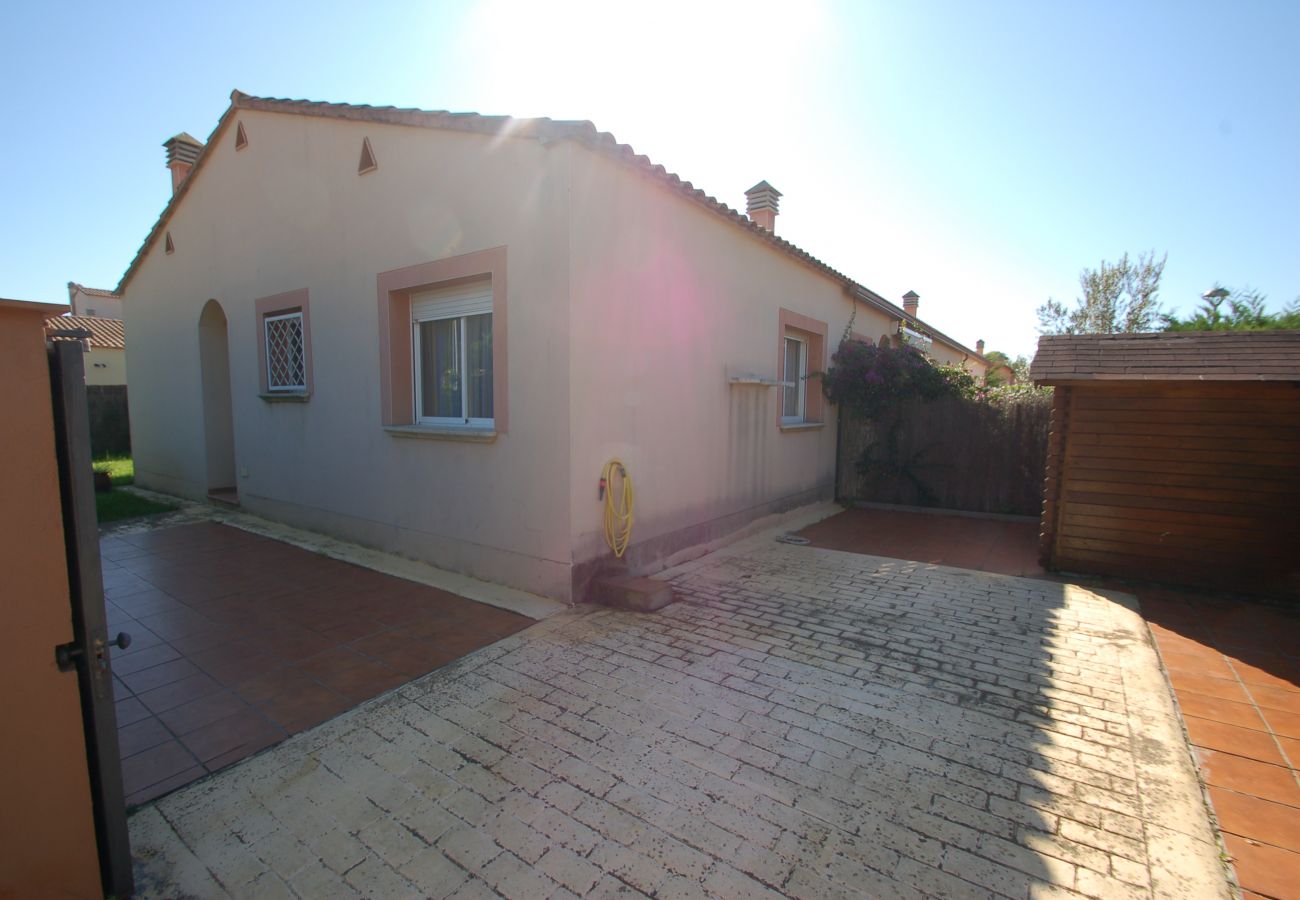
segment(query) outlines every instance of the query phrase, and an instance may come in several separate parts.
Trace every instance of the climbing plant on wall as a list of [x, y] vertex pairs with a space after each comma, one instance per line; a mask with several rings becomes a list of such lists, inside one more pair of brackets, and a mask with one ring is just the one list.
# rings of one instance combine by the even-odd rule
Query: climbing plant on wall
[[831, 365], [822, 377], [825, 395], [830, 401], [860, 418], [878, 420], [912, 399], [935, 400], [947, 397], [974, 397], [977, 384], [973, 376], [958, 366], [938, 365], [914, 346], [881, 347], [866, 341], [848, 340], [842, 342], [832, 358]]

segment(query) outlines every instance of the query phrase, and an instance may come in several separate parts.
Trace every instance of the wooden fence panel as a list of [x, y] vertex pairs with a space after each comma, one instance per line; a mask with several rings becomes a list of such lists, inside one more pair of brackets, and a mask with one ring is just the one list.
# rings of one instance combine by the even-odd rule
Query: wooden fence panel
[[841, 412], [838, 484], [840, 499], [1036, 517], [1041, 513], [1051, 402], [1050, 396], [1021, 397], [1011, 401], [975, 402], [956, 399], [905, 404], [891, 422], [863, 422]]
[[100, 459], [108, 456], [131, 456], [127, 385], [88, 385], [86, 389], [89, 415], [92, 458]]

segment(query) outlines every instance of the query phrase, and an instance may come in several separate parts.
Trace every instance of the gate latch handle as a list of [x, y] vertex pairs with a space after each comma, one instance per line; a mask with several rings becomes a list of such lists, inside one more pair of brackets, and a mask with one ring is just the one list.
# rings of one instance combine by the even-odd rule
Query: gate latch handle
[[[72, 671], [75, 667], [76, 660], [85, 654], [85, 650], [74, 641], [58, 645], [54, 648], [56, 664], [60, 672]], [[131, 645], [131, 636], [125, 632], [119, 632], [110, 644], [121, 649], [125, 649]], [[103, 665], [105, 652], [107, 647], [103, 639], [96, 638], [94, 642], [96, 659]]]

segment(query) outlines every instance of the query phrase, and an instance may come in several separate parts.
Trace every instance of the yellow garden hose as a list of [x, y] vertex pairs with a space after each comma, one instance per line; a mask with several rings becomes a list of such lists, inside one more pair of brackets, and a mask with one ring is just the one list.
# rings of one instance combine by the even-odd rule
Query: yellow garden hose
[[[616, 557], [621, 558], [629, 544], [633, 519], [634, 494], [632, 481], [621, 461], [612, 458], [604, 467], [600, 482], [600, 492], [604, 500], [604, 529], [606, 541]], [[618, 491], [615, 483], [617, 477]]]

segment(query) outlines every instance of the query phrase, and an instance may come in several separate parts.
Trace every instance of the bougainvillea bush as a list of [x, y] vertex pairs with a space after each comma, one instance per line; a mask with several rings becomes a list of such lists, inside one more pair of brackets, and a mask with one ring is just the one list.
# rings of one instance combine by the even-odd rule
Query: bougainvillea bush
[[911, 399], [934, 400], [950, 397], [975, 397], [976, 382], [973, 376], [958, 366], [937, 365], [918, 349], [912, 346], [880, 347], [865, 341], [847, 340], [842, 342], [832, 358], [831, 365], [822, 377], [824, 392], [829, 401], [863, 418], [877, 420]]

